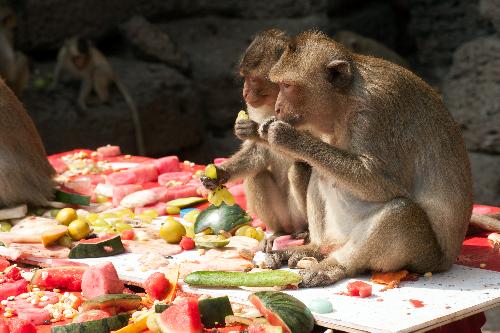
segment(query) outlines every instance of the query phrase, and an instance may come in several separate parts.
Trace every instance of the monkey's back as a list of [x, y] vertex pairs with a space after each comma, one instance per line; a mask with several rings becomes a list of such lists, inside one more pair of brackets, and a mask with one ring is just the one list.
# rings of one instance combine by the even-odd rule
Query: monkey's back
[[[359, 70], [372, 90], [365, 94], [365, 101], [373, 108], [368, 112], [386, 136], [379, 141], [377, 149], [388, 166], [388, 174], [401, 181], [411, 198], [426, 211], [447, 260], [445, 270], [453, 263], [460, 249], [472, 211], [472, 184], [469, 160], [463, 139], [459, 128], [446, 108], [440, 96], [427, 84], [412, 72], [391, 63], [371, 57], [360, 57], [366, 61], [367, 66]], [[389, 158], [397, 162], [391, 164]]]
[[21, 103], [9, 88], [0, 79], [0, 207], [24, 203], [36, 205], [43, 205], [50, 199], [53, 193], [53, 182], [52, 178], [55, 172], [49, 163], [42, 142], [34, 124]]

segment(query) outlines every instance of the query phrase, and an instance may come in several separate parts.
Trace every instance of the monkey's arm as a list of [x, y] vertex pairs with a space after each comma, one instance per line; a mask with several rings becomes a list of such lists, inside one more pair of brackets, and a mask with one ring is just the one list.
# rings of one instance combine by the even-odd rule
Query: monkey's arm
[[407, 191], [383, 173], [383, 169], [377, 160], [369, 156], [357, 155], [341, 150], [318, 139], [306, 133], [297, 130], [287, 123], [280, 121], [275, 121], [267, 125], [268, 129], [260, 130], [262, 136], [267, 136], [269, 144], [286, 153], [292, 157], [304, 161], [321, 172], [332, 176], [339, 185], [349, 190], [360, 199], [374, 202], [387, 201], [396, 197], [409, 197]]
[[217, 179], [212, 179], [205, 177], [201, 178], [203, 185], [211, 191], [221, 184], [243, 178], [251, 174], [255, 174], [265, 169], [267, 166], [269, 159], [269, 153], [266, 148], [251, 141], [245, 141], [242, 146], [243, 147], [229, 159], [217, 167]]
[[78, 98], [78, 105], [82, 110], [86, 110], [87, 108], [86, 101], [92, 90], [92, 79], [90, 75], [91, 74], [87, 74], [82, 80], [81, 86]]
[[51, 86], [52, 89], [56, 87], [59, 81], [63, 64], [64, 61], [67, 56], [66, 53], [66, 47], [63, 46], [58, 53], [56, 66], [54, 72], [53, 78], [53, 82]]

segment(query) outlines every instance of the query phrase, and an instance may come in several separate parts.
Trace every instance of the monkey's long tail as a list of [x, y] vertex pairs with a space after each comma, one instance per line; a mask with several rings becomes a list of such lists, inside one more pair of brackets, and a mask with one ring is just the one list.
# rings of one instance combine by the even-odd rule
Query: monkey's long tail
[[145, 156], [146, 153], [144, 144], [144, 140], [142, 128], [142, 124], [137, 110], [136, 105], [129, 93], [127, 88], [118, 80], [114, 80], [117, 86], [124, 98], [129, 107], [132, 117], [134, 125], [136, 142], [138, 152], [141, 156]]
[[488, 214], [484, 215], [476, 214], [472, 214], [470, 221], [470, 225], [471, 224], [484, 230], [495, 232], [500, 232], [500, 213], [497, 213], [493, 214]]

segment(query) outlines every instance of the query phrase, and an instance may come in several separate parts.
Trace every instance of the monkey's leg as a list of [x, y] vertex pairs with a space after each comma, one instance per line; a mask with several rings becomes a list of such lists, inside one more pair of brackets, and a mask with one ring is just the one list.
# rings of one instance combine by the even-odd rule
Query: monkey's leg
[[105, 103], [109, 102], [110, 96], [109, 88], [110, 84], [110, 82], [108, 78], [103, 75], [99, 75], [97, 73], [94, 77], [94, 89], [101, 103]]
[[354, 229], [349, 240], [339, 249], [334, 251], [323, 261], [303, 271], [303, 286], [309, 287], [332, 284], [337, 281], [369, 270], [387, 272], [405, 269], [418, 273], [440, 270], [443, 258], [443, 254], [426, 213], [416, 204], [407, 198], [397, 198], [388, 203], [365, 223], [359, 225], [359, 229]]
[[92, 79], [90, 76], [86, 76], [82, 81], [80, 90], [78, 98], [78, 105], [80, 109], [84, 110], [88, 109], [87, 108], [86, 102], [92, 90]]

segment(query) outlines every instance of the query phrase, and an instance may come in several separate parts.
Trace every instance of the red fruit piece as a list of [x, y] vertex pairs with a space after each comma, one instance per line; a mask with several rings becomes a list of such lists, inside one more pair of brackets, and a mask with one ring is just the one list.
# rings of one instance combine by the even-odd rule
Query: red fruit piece
[[187, 298], [176, 304], [171, 306], [164, 311], [160, 316], [158, 320], [158, 323], [162, 332], [177, 333], [202, 333], [202, 328], [201, 319], [198, 307], [198, 300], [195, 298]]
[[144, 288], [149, 297], [155, 300], [163, 300], [167, 295], [170, 284], [166, 277], [162, 272], [157, 272], [152, 274], [148, 277], [144, 283]]
[[134, 230], [126, 230], [121, 233], [121, 239], [124, 240], [134, 240], [135, 238], [135, 234]]
[[12, 267], [8, 272], [3, 275], [3, 278], [7, 280], [8, 281], [16, 281], [22, 279], [21, 272], [21, 270], [16, 266], [17, 267]]
[[123, 282], [121, 282], [114, 266], [111, 262], [105, 262], [100, 264], [88, 267], [83, 274], [81, 283], [82, 293], [88, 300], [98, 296], [106, 294], [113, 294], [122, 293], [124, 286]]
[[16, 281], [10, 282], [5, 282], [0, 285], [0, 300], [2, 300], [6, 299], [10, 296], [16, 296], [23, 293], [27, 292], [27, 289], [28, 281], [24, 279], [21, 279]]
[[6, 322], [2, 319], [0, 319], [0, 333], [9, 333], [9, 328]]
[[362, 281], [354, 281], [349, 283], [348, 282], [347, 288], [349, 296], [359, 296], [363, 298], [368, 297], [372, 295], [372, 286], [369, 284]]
[[36, 333], [36, 328], [33, 324], [28, 321], [14, 317], [10, 319], [8, 324], [9, 326], [10, 333]]
[[183, 236], [179, 244], [182, 249], [186, 250], [190, 250], [195, 248], [195, 243], [193, 239], [185, 236]]
[[2, 272], [8, 267], [12, 264], [7, 260], [3, 258], [0, 258], [0, 272]]

